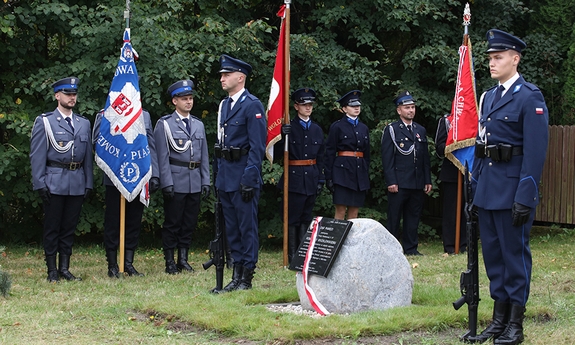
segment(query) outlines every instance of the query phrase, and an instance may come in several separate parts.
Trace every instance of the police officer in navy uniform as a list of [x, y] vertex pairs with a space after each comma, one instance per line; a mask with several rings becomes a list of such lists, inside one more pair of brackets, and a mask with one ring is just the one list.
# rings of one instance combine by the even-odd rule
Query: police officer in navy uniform
[[[430, 193], [432, 189], [430, 167], [430, 160], [425, 128], [413, 120], [416, 111], [415, 102], [409, 91], [403, 91], [394, 101], [400, 119], [390, 124], [384, 128], [381, 146], [382, 164], [388, 191], [388, 216], [387, 229], [393, 235], [401, 241], [405, 255], [422, 255], [418, 250], [418, 228], [426, 194]], [[403, 227], [402, 236], [400, 240], [400, 221], [403, 217]]]
[[[108, 268], [108, 276], [112, 278], [120, 278], [119, 267], [117, 261], [117, 252], [119, 247], [120, 237], [120, 206], [121, 194], [107, 175], [103, 173], [103, 183], [105, 187], [105, 198], [104, 231], [103, 236]], [[137, 248], [141, 231], [144, 206], [139, 197], [129, 202], [125, 201], [124, 272], [130, 276], [144, 276], [144, 274], [138, 271], [133, 265], [135, 253]], [[157, 158], [151, 117], [148, 111], [142, 108], [142, 115], [144, 119], [147, 140], [151, 158], [152, 176], [149, 181], [148, 186], [148, 193], [151, 194], [158, 190], [160, 185], [159, 178], [159, 171]], [[103, 108], [96, 116], [94, 123], [93, 134], [94, 145], [98, 139], [102, 117], [105, 113]]]
[[[313, 218], [312, 213], [317, 196], [321, 191], [325, 182], [323, 168], [325, 151], [324, 134], [320, 126], [310, 119], [317, 93], [311, 88], [302, 88], [293, 92], [291, 96], [298, 116], [288, 124], [282, 126], [282, 132], [289, 135], [289, 169], [288, 186], [289, 190], [288, 197], [288, 258], [290, 263], [294, 254], [305, 237], [307, 229]], [[283, 190], [284, 186], [283, 174], [278, 183], [278, 187]], [[280, 140], [276, 146], [284, 149], [284, 140]]]
[[[172, 84], [167, 91], [170, 96], [175, 107], [175, 111], [171, 114], [164, 116], [157, 122], [154, 133], [160, 170], [160, 183], [164, 197], [164, 210], [165, 218], [163, 226], [162, 237], [165, 262], [165, 271], [169, 274], [176, 274], [181, 271], [194, 272], [188, 261], [188, 252], [197, 223], [200, 210], [200, 197], [208, 198], [210, 191], [210, 183], [207, 141], [203, 122], [198, 118], [190, 114], [193, 104], [193, 91], [194, 83], [190, 80], [181, 80]], [[177, 264], [174, 260], [174, 252], [177, 247]]]
[[220, 104], [218, 115], [218, 142], [216, 147], [217, 167], [217, 177], [215, 183], [222, 205], [225, 223], [225, 229], [233, 261], [233, 272], [232, 281], [224, 287], [224, 291], [242, 290], [251, 289], [254, 272], [258, 259], [259, 240], [258, 235], [258, 203], [262, 184], [261, 167], [265, 151], [267, 128], [265, 112], [262, 103], [245, 88], [246, 79], [253, 69], [248, 63], [223, 54], [220, 59], [220, 80], [223, 90], [229, 94]]
[[369, 130], [367, 126], [358, 119], [361, 111], [360, 90], [352, 90], [337, 100], [344, 114], [342, 118], [336, 121], [330, 126], [326, 147], [326, 161], [325, 166], [326, 186], [333, 194], [333, 202], [335, 206], [335, 219], [345, 219], [347, 209], [347, 219], [358, 218], [359, 208], [363, 206], [367, 192], [370, 186], [369, 177], [370, 153]]
[[495, 344], [517, 344], [523, 342], [523, 319], [530, 288], [532, 260], [529, 242], [530, 232], [539, 198], [539, 184], [545, 159], [548, 142], [548, 111], [541, 91], [534, 85], [528, 82], [516, 71], [526, 45], [522, 40], [503, 31], [492, 29], [487, 32], [490, 76], [498, 81], [498, 85], [488, 90], [481, 96], [480, 105], [481, 110], [479, 131], [475, 151], [476, 156], [472, 170], [474, 189], [474, 204], [478, 209], [478, 218], [486, 272], [490, 282], [490, 294], [494, 302], [493, 320], [482, 333], [472, 340], [480, 342], [493, 338]]
[[[76, 227], [78, 223], [83, 202], [88, 196], [93, 187], [93, 168], [90, 123], [88, 119], [73, 112], [77, 97], [79, 79], [75, 77], [60, 79], [52, 85], [58, 105], [54, 112], [44, 113], [36, 118], [31, 134], [30, 155], [33, 189], [38, 192], [43, 201], [44, 213], [44, 221], [43, 242], [49, 282], [58, 282], [60, 277], [69, 281], [82, 279], [73, 275], [69, 270], [70, 260]], [[59, 254], [58, 269], [56, 265], [56, 254]]]
[[[457, 211], [458, 180], [461, 172], [445, 155], [447, 137], [451, 124], [451, 116], [448, 114], [440, 118], [438, 124], [435, 141], [436, 152], [438, 157], [442, 159], [441, 170], [438, 177], [441, 182], [441, 188], [443, 205], [442, 218], [442, 240], [445, 254], [455, 254]], [[465, 252], [467, 245], [467, 235], [465, 225], [465, 220], [464, 209], [465, 201], [462, 200], [459, 211], [460, 213], [460, 219], [459, 226], [460, 230], [459, 253]], [[460, 195], [463, 197], [463, 190]]]

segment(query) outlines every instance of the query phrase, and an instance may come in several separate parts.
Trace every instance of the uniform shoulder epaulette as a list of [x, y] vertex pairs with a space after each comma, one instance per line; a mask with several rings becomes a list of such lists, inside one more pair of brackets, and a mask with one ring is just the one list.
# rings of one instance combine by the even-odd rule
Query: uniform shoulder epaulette
[[497, 84], [493, 86], [486, 90], [485, 92], [488, 92], [496, 88], [497, 88], [498, 85]]
[[88, 121], [90, 120], [86, 117], [80, 114], [73, 114], [75, 115]]
[[202, 120], [196, 116], [191, 114], [190, 115], [191, 117], [196, 120], [202, 122]]
[[163, 116], [159, 119], [169, 119], [167, 118], [171, 117], [172, 114], [167, 114]]
[[44, 117], [49, 116], [53, 114], [53, 112], [48, 112], [46, 113], [42, 113], [40, 116]]
[[256, 96], [250, 93], [246, 96], [250, 99], [250, 100], [255, 101], [259, 100]]
[[527, 82], [523, 85], [533, 91], [540, 91], [540, 89], [534, 84]]

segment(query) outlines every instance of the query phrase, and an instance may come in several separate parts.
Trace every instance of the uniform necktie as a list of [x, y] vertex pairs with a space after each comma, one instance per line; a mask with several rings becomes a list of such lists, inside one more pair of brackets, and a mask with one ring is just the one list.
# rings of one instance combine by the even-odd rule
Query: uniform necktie
[[502, 93], [505, 89], [506, 88], [502, 85], [500, 85], [497, 89], [496, 93], [494, 97], [492, 107], [494, 107], [501, 98], [502, 97]]
[[348, 116], [347, 121], [355, 127], [356, 127], [358, 123], [358, 119], [357, 118], [353, 119], [349, 117]]
[[231, 97], [227, 97], [224, 102], [222, 112], [224, 116], [222, 116], [223, 120], [225, 120], [228, 118], [229, 114], [231, 111], [231, 107], [232, 101], [233, 101]]
[[72, 124], [72, 119], [70, 117], [66, 117], [65, 119], [67, 122], [72, 132], [73, 134], [74, 132], [74, 128]]
[[185, 118], [181, 120], [185, 123], [186, 129], [189, 134], [191, 133], [190, 130], [189, 119], [187, 118]]
[[410, 124], [406, 126], [409, 132], [412, 139], [413, 139], [413, 134], [412, 125]]
[[308, 130], [311, 122], [309, 121], [305, 121], [300, 119], [299, 121], [304, 130]]

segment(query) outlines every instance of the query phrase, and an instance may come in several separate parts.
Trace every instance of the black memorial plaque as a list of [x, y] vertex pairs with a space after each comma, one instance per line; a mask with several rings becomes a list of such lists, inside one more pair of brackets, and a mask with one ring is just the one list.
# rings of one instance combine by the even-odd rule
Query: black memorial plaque
[[[311, 259], [309, 263], [308, 273], [310, 273], [327, 277], [332, 266], [351, 228], [353, 223], [349, 221], [329, 218], [323, 218], [318, 226], [316, 241], [312, 253]], [[302, 271], [305, 258], [311, 240], [312, 229], [308, 228], [304, 241], [300, 245], [293, 257], [289, 267], [289, 270]]]

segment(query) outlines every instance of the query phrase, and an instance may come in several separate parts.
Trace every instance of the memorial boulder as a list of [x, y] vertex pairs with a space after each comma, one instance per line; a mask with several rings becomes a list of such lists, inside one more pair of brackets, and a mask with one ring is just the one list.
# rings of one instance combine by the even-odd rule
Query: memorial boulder
[[[379, 222], [369, 219], [360, 218], [351, 220], [353, 224], [341, 246], [339, 252], [335, 258], [327, 277], [315, 274], [307, 274], [307, 281], [317, 300], [331, 313], [351, 313], [369, 310], [381, 310], [401, 306], [407, 306], [411, 304], [413, 285], [413, 278], [410, 265], [404, 255], [400, 243]], [[296, 276], [296, 286], [303, 310], [314, 310], [309, 300], [304, 287], [302, 273], [298, 272]]]

